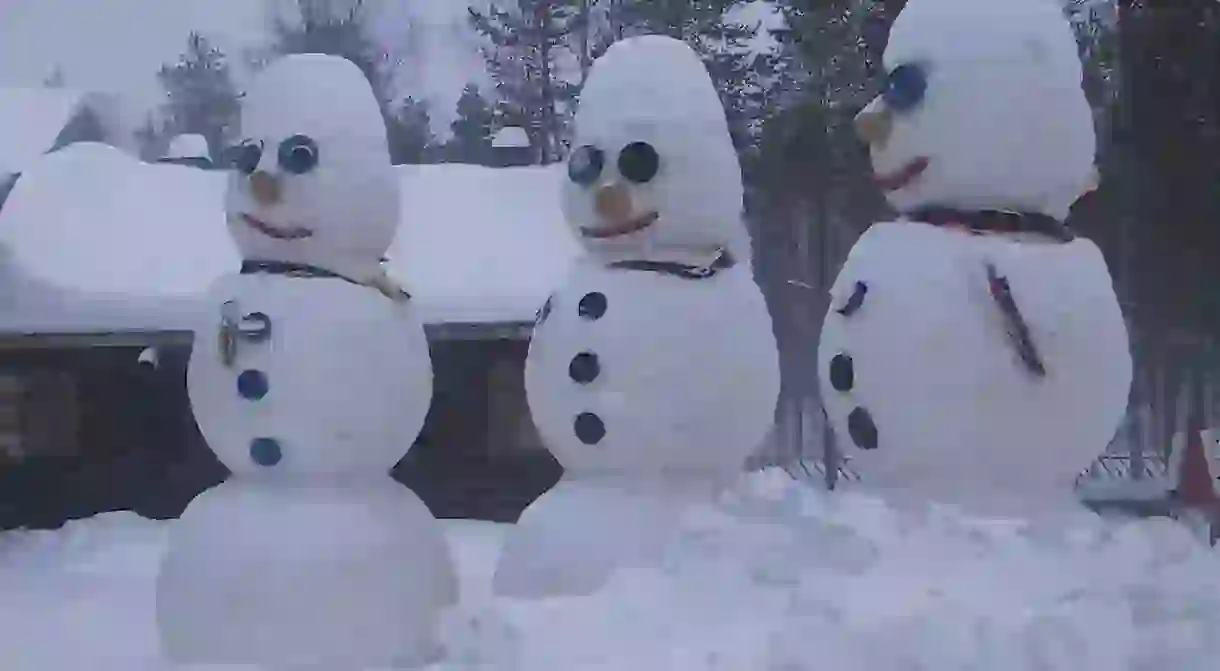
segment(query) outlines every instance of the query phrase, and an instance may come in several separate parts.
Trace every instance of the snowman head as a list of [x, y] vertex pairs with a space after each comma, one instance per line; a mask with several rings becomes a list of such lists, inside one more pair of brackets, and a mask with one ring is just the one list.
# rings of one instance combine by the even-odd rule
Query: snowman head
[[927, 205], [972, 210], [999, 209], [1040, 213], [1063, 219], [1074, 202], [1094, 185], [1095, 133], [1091, 111], [1082, 89], [1082, 69], [1074, 36], [1059, 4], [1053, 0], [912, 0], [895, 20], [884, 56], [886, 77], [881, 94], [856, 118], [857, 133], [869, 144], [877, 183], [895, 208], [904, 213]]
[[741, 219], [743, 191], [740, 167], [730, 138], [723, 108], [707, 71], [697, 54], [683, 42], [662, 36], [641, 36], [616, 42], [596, 61], [584, 86], [575, 120], [575, 135], [562, 194], [564, 214], [587, 250], [599, 258], [646, 257], [656, 254], [701, 254], [724, 247], [744, 259], [748, 254], [748, 240]]
[[228, 227], [244, 258], [309, 264], [349, 277], [363, 278], [375, 273], [396, 232], [399, 212], [399, 188], [389, 155], [384, 122], [368, 81], [354, 64], [342, 58], [317, 54], [290, 55], [270, 65], [257, 76], [243, 102], [241, 118], [242, 140], [234, 152], [226, 199]]

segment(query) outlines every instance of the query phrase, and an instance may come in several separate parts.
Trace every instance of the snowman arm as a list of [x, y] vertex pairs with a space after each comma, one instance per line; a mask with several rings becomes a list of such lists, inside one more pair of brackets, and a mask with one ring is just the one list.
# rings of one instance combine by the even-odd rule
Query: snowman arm
[[1030, 373], [1038, 377], [1044, 377], [1046, 373], [1045, 366], [1032, 337], [1030, 330], [1015, 301], [1008, 279], [1000, 274], [993, 263], [988, 262], [986, 266], [990, 295], [1003, 315], [1011, 343], [1024, 365]]
[[365, 284], [374, 288], [388, 298], [397, 302], [404, 302], [411, 299], [411, 295], [387, 275], [383, 270], [367, 280]]

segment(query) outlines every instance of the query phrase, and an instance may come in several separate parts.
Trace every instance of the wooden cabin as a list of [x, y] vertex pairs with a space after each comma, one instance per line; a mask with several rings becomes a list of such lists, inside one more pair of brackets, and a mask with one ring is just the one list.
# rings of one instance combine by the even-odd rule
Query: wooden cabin
[[[125, 508], [159, 518], [176, 516], [196, 493], [228, 476], [204, 444], [191, 414], [184, 381], [193, 325], [202, 309], [201, 292], [215, 276], [235, 270], [240, 262], [224, 227], [221, 198], [225, 173], [143, 162], [87, 144], [67, 149], [28, 171], [0, 218], [0, 412], [0, 526], [54, 526], [70, 518]], [[402, 166], [402, 227], [390, 254], [389, 271], [409, 288], [426, 321], [434, 367], [434, 397], [423, 433], [392, 475], [415, 489], [437, 515], [510, 521], [559, 477], [561, 469], [541, 444], [528, 413], [523, 388], [524, 360], [534, 316], [579, 249], [561, 217], [558, 202], [559, 174], [553, 166], [497, 169], [466, 165]], [[114, 192], [147, 195], [147, 201], [126, 210]], [[138, 175], [139, 190], [119, 181], [125, 171]], [[47, 236], [55, 236], [71, 249], [45, 248]], [[52, 195], [70, 190], [79, 196], [70, 202]], [[81, 188], [73, 180], [93, 180], [92, 188]]]

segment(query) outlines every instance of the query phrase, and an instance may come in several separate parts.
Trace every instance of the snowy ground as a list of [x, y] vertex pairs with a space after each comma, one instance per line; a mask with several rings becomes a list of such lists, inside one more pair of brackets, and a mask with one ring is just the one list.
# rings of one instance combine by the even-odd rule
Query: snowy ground
[[[570, 671], [579, 669], [795, 671], [813, 669], [886, 671], [899, 669], [1072, 670], [1212, 669], [1220, 641], [1220, 567], [1215, 556], [1171, 522], [1110, 523], [1084, 516], [1032, 529], [1012, 522], [972, 520], [944, 511], [896, 511], [863, 493], [842, 492], [831, 497], [794, 483], [775, 471], [749, 477], [739, 490], [690, 516], [661, 570], [625, 573], [606, 591], [592, 598], [529, 602], [498, 601], [488, 594], [492, 567], [505, 527], [481, 522], [449, 522], [449, 533], [462, 566], [464, 599], [446, 630], [449, 659], [435, 669]], [[153, 616], [153, 581], [167, 525], [120, 512], [72, 524], [59, 531], [0, 534], [0, 615], [5, 671], [154, 671], [169, 668], [158, 657]]]

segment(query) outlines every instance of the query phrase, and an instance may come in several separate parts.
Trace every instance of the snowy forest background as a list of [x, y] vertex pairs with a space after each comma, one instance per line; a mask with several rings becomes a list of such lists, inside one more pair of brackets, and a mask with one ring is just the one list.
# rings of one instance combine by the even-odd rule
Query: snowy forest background
[[[233, 122], [241, 93], [234, 70], [253, 70], [282, 53], [321, 52], [345, 56], [364, 69], [382, 102], [393, 158], [398, 163], [489, 163], [493, 133], [508, 125], [526, 129], [536, 163], [563, 161], [582, 78], [593, 59], [618, 37], [656, 32], [684, 39], [702, 54], [724, 102], [748, 182], [747, 219], [754, 236], [759, 277], [771, 303], [784, 362], [786, 418], [772, 460], [790, 459], [792, 450], [820, 448], [825, 433], [816, 397], [815, 348], [828, 286], [856, 235], [885, 212], [885, 204], [870, 183], [867, 156], [850, 129], [853, 116], [874, 94], [881, 75], [879, 57], [891, 21], [905, 0], [472, 0], [461, 38], [475, 40], [482, 52], [486, 76], [467, 84], [453, 110], [436, 110], [428, 99], [404, 92], [399, 74], [405, 66], [420, 67], [420, 27], [398, 21], [393, 35], [386, 35], [384, 12], [399, 11], [413, 0], [266, 0], [267, 43], [226, 54], [208, 34], [191, 33], [178, 60], [155, 73], [165, 96], [133, 135], [115, 141], [135, 142], [146, 159], [160, 156], [172, 135], [197, 132], [206, 138], [216, 162], [235, 138]], [[1215, 0], [1061, 0], [1077, 34], [1086, 68], [1086, 89], [1096, 113], [1102, 188], [1079, 203], [1072, 224], [1103, 246], [1129, 316], [1139, 369], [1128, 425], [1113, 447], [1140, 453], [1162, 453], [1192, 407], [1212, 418], [1220, 400], [1210, 381], [1220, 362], [1215, 335], [1220, 328], [1220, 135], [1220, 3]], [[46, 84], [64, 85], [62, 74], [52, 73]]]

